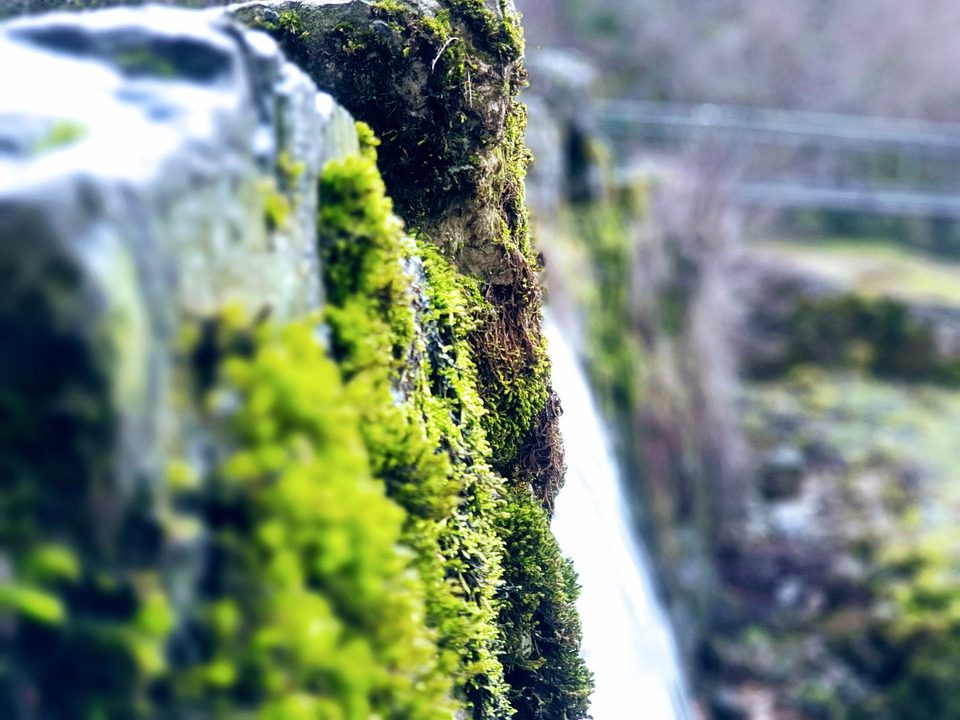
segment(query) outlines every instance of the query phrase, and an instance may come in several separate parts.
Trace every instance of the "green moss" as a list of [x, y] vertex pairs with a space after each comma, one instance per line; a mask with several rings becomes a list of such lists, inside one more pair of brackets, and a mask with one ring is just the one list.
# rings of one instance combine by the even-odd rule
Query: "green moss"
[[452, 283], [441, 283], [442, 265], [437, 255], [424, 262], [424, 294], [418, 319], [409, 271], [415, 248], [394, 216], [368, 142], [367, 155], [330, 163], [322, 174], [319, 230], [333, 355], [344, 370], [348, 393], [366, 408], [361, 417], [362, 432], [376, 476], [383, 479], [390, 495], [408, 511], [404, 539], [416, 552], [416, 564], [427, 586], [428, 621], [436, 628], [446, 667], [475, 718], [498, 718], [508, 714], [501, 666], [496, 656], [498, 637], [494, 604], [502, 548], [491, 522], [500, 480], [483, 465], [486, 444], [476, 419], [481, 411], [471, 386], [472, 372], [456, 313], [465, 305]]
[[483, 422], [494, 454], [493, 461], [498, 471], [518, 483], [530, 483], [546, 506], [550, 507], [561, 483], [562, 461], [558, 443], [553, 437], [556, 433], [556, 412], [550, 388], [550, 364], [541, 330], [542, 293], [537, 272], [539, 264], [531, 241], [523, 182], [530, 156], [524, 140], [527, 116], [523, 105], [514, 102], [506, 117], [504, 138], [495, 149], [497, 173], [478, 200], [501, 208], [498, 232], [487, 241], [502, 250], [502, 266], [495, 271], [509, 277], [480, 284], [484, 310], [481, 322], [470, 337], [480, 370], [480, 393], [489, 411]]
[[[450, 718], [461, 706], [476, 720], [501, 720], [516, 711], [538, 717], [582, 717], [588, 680], [576, 656], [573, 577], [549, 534], [547, 515], [529, 493], [529, 484], [548, 500], [559, 480], [559, 453], [551, 435], [548, 466], [536, 464], [544, 428], [555, 433], [556, 406], [548, 386], [549, 367], [540, 330], [540, 293], [524, 205], [522, 178], [529, 156], [522, 142], [524, 112], [512, 99], [523, 80], [519, 24], [504, 5], [498, 15], [478, 0], [460, 0], [427, 17], [411, 3], [319, 5], [263, 10], [259, 22], [280, 38], [292, 56], [380, 132], [383, 169], [416, 238], [405, 235], [376, 166], [378, 142], [368, 127], [358, 127], [363, 155], [331, 163], [322, 175], [318, 224], [329, 336], [310, 318], [278, 329], [226, 314], [206, 322], [182, 368], [196, 382], [196, 403], [183, 411], [198, 421], [202, 463], [172, 462], [162, 497], [137, 496], [117, 515], [122, 534], [106, 522], [92, 527], [94, 502], [119, 494], [110, 484], [115, 429], [109, 401], [109, 363], [74, 347], [70, 333], [50, 321], [48, 304], [70, 308], [73, 295], [56, 292], [40, 300], [15, 288], [10, 314], [0, 301], [0, 327], [58, 327], [42, 340], [14, 332], [17, 352], [0, 353], [0, 415], [15, 422], [0, 423], [2, 500], [16, 583], [3, 588], [4, 613], [17, 617], [16, 647], [42, 648], [0, 664], [0, 708], [9, 707], [25, 688], [42, 698], [44, 716], [114, 718], [169, 716], [295, 718]], [[281, 155], [275, 176], [261, 188], [266, 224], [272, 229], [285, 226], [302, 167]], [[536, 661], [516, 652], [514, 632], [542, 640]], [[166, 74], [148, 58], [130, 57], [129, 72]], [[68, 364], [70, 372], [35, 361], [40, 352]], [[169, 574], [158, 569], [168, 555], [178, 562]], [[503, 472], [522, 495], [512, 500]], [[333, 27], [316, 20], [338, 14]]]
[[295, 188], [306, 170], [307, 166], [305, 162], [295, 160], [286, 149], [278, 155], [276, 164], [278, 177], [282, 180], [283, 189], [289, 191]]
[[[434, 634], [426, 628], [423, 584], [409, 568], [410, 556], [399, 547], [406, 514], [386, 497], [382, 483], [374, 479], [361, 430], [362, 421], [353, 392], [341, 383], [339, 372], [317, 339], [317, 319], [305, 319], [282, 328], [252, 327], [228, 314], [218, 320], [194, 359], [216, 357], [216, 380], [204, 399], [208, 423], [229, 452], [219, 456], [191, 502], [208, 530], [207, 561], [196, 591], [198, 596], [171, 653], [192, 659], [169, 676], [165, 692], [181, 708], [191, 708], [205, 716], [224, 717], [255, 710], [263, 718], [449, 718], [453, 711], [448, 677], [438, 665]], [[166, 623], [162, 612], [143, 616], [142, 623], [157, 626]]]
[[277, 20], [277, 27], [285, 32], [305, 37], [310, 34], [305, 29], [299, 14], [291, 10], [287, 10], [279, 13]]
[[[549, 533], [545, 511], [531, 501], [532, 508], [517, 506], [516, 523], [509, 522], [515, 507], [506, 503], [506, 483], [487, 465], [493, 454], [487, 435], [487, 420], [501, 409], [485, 406], [473, 340], [489, 309], [477, 281], [461, 274], [423, 237], [411, 242], [394, 216], [375, 165], [373, 143], [367, 140], [365, 155], [332, 163], [323, 172], [319, 229], [331, 335], [331, 352], [344, 370], [348, 391], [363, 401], [362, 429], [375, 474], [383, 479], [390, 495], [408, 511], [405, 540], [415, 550], [428, 593], [428, 618], [448, 656], [448, 666], [473, 718], [504, 718], [521, 706], [520, 698], [536, 694], [549, 707], [579, 718], [588, 685], [578, 653], [579, 636], [557, 618], [575, 621], [569, 567], [562, 578], [555, 572], [544, 582], [540, 563], [556, 569], [561, 565], [559, 550]], [[503, 661], [514, 657], [503, 650], [515, 642], [516, 632], [535, 632], [544, 639], [542, 657], [514, 674], [510, 688], [503, 681]], [[512, 563], [514, 540], [529, 538], [519, 526], [533, 520], [541, 545], [535, 562]], [[513, 604], [521, 594], [535, 610], [505, 622], [504, 603]]]
[[523, 488], [515, 488], [508, 494], [506, 506], [500, 516], [500, 529], [509, 551], [505, 559], [503, 600], [499, 620], [507, 643], [502, 660], [511, 690], [510, 698], [518, 720], [568, 718], [587, 718], [588, 701], [593, 679], [579, 655], [581, 630], [574, 603], [579, 594], [576, 575], [570, 561], [564, 558], [550, 530], [548, 516], [531, 493]]
[[377, 149], [381, 144], [379, 138], [377, 138], [371, 127], [366, 122], [358, 121], [356, 126], [360, 151], [363, 156], [376, 162], [377, 158]]
[[66, 611], [60, 599], [56, 596], [38, 589], [21, 584], [0, 585], [0, 611], [11, 612], [21, 617], [25, 620], [47, 625], [62, 625], [66, 618]]
[[[429, 216], [437, 216], [470, 193], [481, 178], [469, 162], [471, 155], [498, 137], [499, 128], [493, 127], [481, 91], [505, 63], [516, 61], [520, 53], [518, 47], [507, 48], [507, 28], [517, 26], [514, 18], [498, 19], [478, 2], [471, 13], [472, 21], [462, 17], [458, 7], [444, 8], [429, 16], [411, 4], [393, 0], [330, 10], [326, 8], [254, 8], [239, 11], [243, 20], [274, 33], [290, 56], [307, 70], [321, 86], [330, 88], [354, 116], [370, 124], [383, 140], [382, 166], [387, 184], [405, 219], [412, 223]], [[399, 109], [422, 103], [423, 107], [404, 112]], [[424, 87], [411, 87], [414, 77]]]
[[957, 552], [957, 534], [953, 531], [944, 535], [927, 534], [919, 540], [897, 548], [884, 559], [883, 568], [875, 579], [878, 601], [872, 622], [862, 632], [873, 641], [873, 656], [857, 658], [864, 669], [872, 672], [876, 691], [863, 706], [855, 709], [861, 717], [915, 718], [919, 720], [957, 720], [960, 716], [960, 556]]

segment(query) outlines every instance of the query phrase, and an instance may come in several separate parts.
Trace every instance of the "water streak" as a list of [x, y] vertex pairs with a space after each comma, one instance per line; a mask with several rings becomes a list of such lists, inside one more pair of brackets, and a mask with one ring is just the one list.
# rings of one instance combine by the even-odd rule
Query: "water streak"
[[553, 528], [563, 550], [573, 560], [583, 586], [578, 606], [582, 621], [584, 658], [595, 676], [596, 689], [591, 699], [591, 713], [595, 720], [692, 720], [695, 716], [690, 707], [671, 626], [655, 592], [650, 562], [629, 520], [619, 474], [607, 434], [575, 354], [553, 321], [548, 320], [546, 328], [553, 365], [553, 382], [563, 404], [561, 423], [568, 467], [566, 483], [557, 500]]

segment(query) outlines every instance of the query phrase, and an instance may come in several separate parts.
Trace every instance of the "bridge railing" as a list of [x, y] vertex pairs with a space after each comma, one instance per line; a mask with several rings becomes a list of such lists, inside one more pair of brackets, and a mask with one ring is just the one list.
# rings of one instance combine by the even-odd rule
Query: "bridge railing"
[[709, 148], [715, 157], [727, 158], [738, 170], [732, 200], [751, 207], [806, 207], [840, 209], [869, 213], [960, 218], [960, 124], [735, 106], [693, 105], [639, 101], [611, 100], [599, 104], [597, 122], [625, 160], [647, 153], [685, 153]]

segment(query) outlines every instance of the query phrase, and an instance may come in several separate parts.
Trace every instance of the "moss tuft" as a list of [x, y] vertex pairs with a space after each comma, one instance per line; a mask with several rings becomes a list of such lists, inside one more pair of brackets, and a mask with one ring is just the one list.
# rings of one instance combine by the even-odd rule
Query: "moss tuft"
[[[317, 339], [318, 318], [308, 318], [282, 328], [254, 327], [228, 313], [217, 320], [212, 334], [217, 358], [215, 382], [203, 399], [207, 423], [228, 452], [219, 456], [190, 504], [207, 530], [206, 559], [195, 590], [198, 597], [173, 639], [172, 657], [186, 658], [164, 683], [164, 695], [183, 707], [214, 717], [255, 710], [263, 718], [335, 717], [448, 718], [454, 710], [447, 676], [438, 665], [434, 634], [426, 628], [423, 584], [409, 569], [410, 556], [399, 547], [406, 513], [386, 498], [382, 483], [374, 479], [361, 432], [362, 422], [355, 397]], [[165, 622], [156, 613], [150, 624]]]
[[522, 488], [514, 488], [508, 493], [506, 506], [500, 516], [500, 529], [509, 552], [505, 558], [503, 596], [499, 620], [507, 642], [502, 660], [511, 689], [510, 698], [518, 720], [551, 720], [558, 718], [574, 719], [587, 717], [592, 678], [579, 655], [581, 631], [575, 604], [579, 589], [575, 572], [570, 561], [564, 558], [550, 530], [546, 513], [530, 492]]
[[[487, 448], [477, 417], [483, 412], [472, 386], [473, 372], [460, 324], [465, 302], [439, 256], [429, 251], [421, 262], [395, 215], [374, 161], [371, 143], [364, 156], [329, 163], [322, 176], [319, 232], [331, 334], [331, 352], [343, 368], [349, 394], [362, 406], [361, 428], [375, 475], [383, 479], [391, 496], [408, 511], [404, 539], [416, 552], [416, 565], [427, 586], [427, 619], [437, 630], [444, 666], [454, 677], [457, 690], [475, 718], [504, 718], [509, 710], [497, 651], [498, 639], [494, 594], [499, 580], [502, 546], [491, 522], [501, 481], [483, 463]], [[419, 280], [422, 295], [412, 290]]]
[[[344, 369], [348, 389], [367, 409], [360, 422], [376, 476], [384, 479], [390, 495], [408, 511], [405, 540], [415, 550], [428, 593], [428, 621], [435, 627], [457, 687], [473, 718], [503, 718], [522, 708], [520, 698], [536, 694], [548, 712], [564, 710], [569, 718], [580, 717], [589, 682], [578, 654], [579, 635], [567, 621], [575, 624], [571, 570], [542, 579], [542, 567], [558, 568], [563, 564], [544, 512], [524, 489], [532, 507], [508, 504], [506, 482], [488, 466], [493, 453], [487, 434], [488, 420], [501, 409], [486, 407], [482, 393], [482, 369], [476, 362], [474, 340], [490, 307], [482, 295], [480, 282], [462, 274], [425, 238], [408, 239], [393, 214], [375, 165], [373, 143], [367, 141], [365, 155], [328, 164], [321, 181], [320, 239], [331, 331], [331, 352]], [[503, 664], [518, 632], [534, 632], [544, 639], [542, 655], [505, 685]], [[516, 564], [514, 542], [530, 541], [520, 528], [533, 521], [538, 543], [537, 558]], [[504, 615], [504, 603], [514, 604], [521, 595], [533, 608], [528, 616]]]

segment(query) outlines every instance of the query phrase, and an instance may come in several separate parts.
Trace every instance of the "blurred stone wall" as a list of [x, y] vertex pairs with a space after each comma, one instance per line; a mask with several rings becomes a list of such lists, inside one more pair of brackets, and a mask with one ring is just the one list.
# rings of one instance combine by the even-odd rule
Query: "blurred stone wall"
[[[102, 388], [117, 413], [122, 449], [116, 482], [129, 489], [140, 476], [156, 474], [159, 458], [177, 442], [186, 442], [169, 420], [171, 356], [181, 324], [236, 304], [252, 315], [263, 312], [285, 320], [320, 307], [321, 295], [316, 244], [316, 183], [325, 161], [358, 151], [352, 118], [282, 56], [274, 43], [218, 17], [185, 19], [182, 11], [155, 8], [105, 12], [82, 22], [64, 15], [55, 20], [17, 21], [2, 28], [0, 60], [6, 69], [0, 83], [0, 264], [4, 269], [2, 313], [9, 323], [58, 334], [49, 342], [68, 343], [97, 364], [111, 386]], [[2, 349], [7, 389], [23, 388], [20, 379], [51, 363], [66, 377], [72, 370], [69, 358], [52, 353], [49, 346], [6, 342]], [[32, 323], [23, 321], [25, 312], [37, 314]]]

